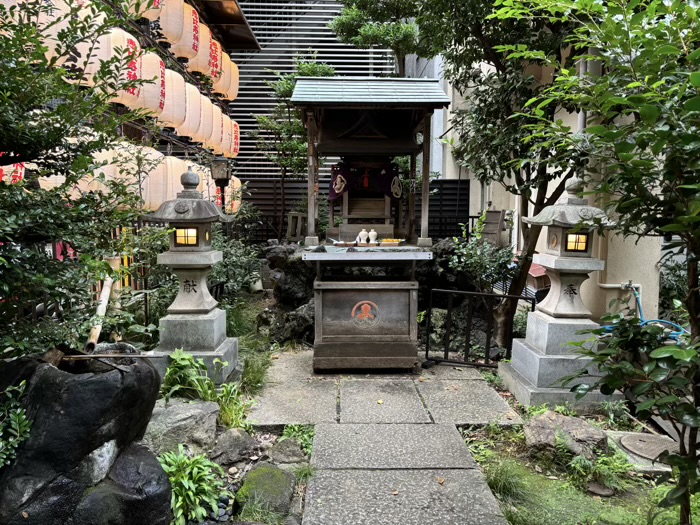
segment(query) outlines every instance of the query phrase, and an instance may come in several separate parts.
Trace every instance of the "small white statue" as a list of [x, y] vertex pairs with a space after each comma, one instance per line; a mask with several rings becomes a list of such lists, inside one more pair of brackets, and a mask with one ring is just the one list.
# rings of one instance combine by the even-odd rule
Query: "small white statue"
[[373, 229], [371, 229], [369, 233], [369, 242], [372, 243], [376, 243], [377, 239], [377, 232]]

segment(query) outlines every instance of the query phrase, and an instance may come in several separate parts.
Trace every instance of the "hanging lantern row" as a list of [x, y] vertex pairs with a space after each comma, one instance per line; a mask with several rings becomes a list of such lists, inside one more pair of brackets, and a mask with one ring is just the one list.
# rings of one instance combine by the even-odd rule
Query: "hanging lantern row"
[[[110, 193], [106, 184], [109, 180], [122, 180], [133, 185], [134, 191], [138, 191], [144, 202], [144, 210], [156, 210], [163, 202], [175, 199], [177, 193], [181, 191], [180, 176], [190, 168], [201, 177], [198, 191], [203, 192], [205, 199], [216, 200], [217, 191], [209, 168], [176, 157], [164, 155], [153, 148], [127, 144], [123, 144], [111, 150], [99, 152], [93, 155], [96, 163], [101, 165], [95, 171], [94, 176], [84, 178], [73, 188], [72, 197], [76, 198], [84, 193], [93, 192]], [[59, 186], [65, 182], [65, 176], [51, 176], [39, 178], [39, 185], [46, 190]], [[240, 191], [230, 196], [231, 200], [227, 200], [231, 210], [237, 210], [240, 206]], [[231, 187], [240, 188], [241, 184], [240, 180], [233, 176]], [[143, 159], [140, 168], [136, 159]]]
[[158, 41], [170, 45], [170, 51], [175, 57], [186, 59], [188, 71], [202, 74], [211, 78], [215, 92], [227, 100], [233, 100], [238, 96], [239, 82], [238, 68], [225, 51], [220, 43], [213, 36], [209, 27], [200, 20], [197, 10], [182, 0], [161, 0], [148, 8], [147, 2], [133, 0], [129, 8], [130, 13], [146, 18], [152, 22]]

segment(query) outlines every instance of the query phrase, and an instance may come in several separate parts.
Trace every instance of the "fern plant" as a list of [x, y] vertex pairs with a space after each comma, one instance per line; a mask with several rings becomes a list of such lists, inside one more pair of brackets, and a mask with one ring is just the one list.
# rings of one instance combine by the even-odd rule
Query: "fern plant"
[[173, 512], [173, 525], [185, 525], [189, 521], [202, 522], [207, 516], [207, 507], [213, 512], [218, 511], [218, 503], [221, 496], [233, 496], [226, 488], [223, 481], [224, 473], [220, 466], [207, 459], [205, 455], [189, 456], [182, 445], [178, 445], [178, 451], [166, 452], [157, 458], [169, 478], [172, 490], [171, 505]]
[[293, 425], [286, 425], [280, 438], [279, 441], [290, 439], [295, 440], [305, 454], [309, 456], [311, 455], [315, 430], [312, 425], [303, 425], [295, 424]]
[[27, 415], [26, 411], [20, 404], [19, 400], [24, 394], [26, 387], [26, 381], [22, 381], [18, 386], [10, 386], [0, 394], [0, 470], [11, 463], [15, 459], [18, 446], [29, 437], [30, 428], [31, 424]]

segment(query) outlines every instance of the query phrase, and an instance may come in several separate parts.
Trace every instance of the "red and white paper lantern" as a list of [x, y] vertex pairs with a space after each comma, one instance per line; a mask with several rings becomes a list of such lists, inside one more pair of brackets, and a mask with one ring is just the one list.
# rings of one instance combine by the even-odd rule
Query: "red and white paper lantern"
[[204, 145], [215, 153], [219, 155], [223, 153], [223, 144], [224, 126], [223, 111], [218, 105], [214, 104], [213, 106], [212, 131], [209, 141]]
[[211, 76], [212, 70], [212, 37], [210, 29], [206, 24], [200, 23], [199, 26], [199, 41], [197, 54], [189, 60], [187, 67], [190, 72], [198, 72], [204, 75]]
[[184, 4], [184, 26], [181, 39], [176, 43], [172, 45], [170, 51], [174, 56], [182, 58], [191, 59], [195, 57], [199, 50], [199, 34], [200, 22], [198, 12], [188, 4]]
[[164, 112], [167, 95], [166, 69], [163, 60], [157, 55], [153, 53], [145, 53], [140, 57], [141, 63], [141, 74], [144, 82], [141, 86], [141, 92], [140, 96], [139, 107], [148, 111], [150, 115], [155, 117], [160, 116]]
[[184, 4], [184, 0], [162, 0], [160, 16], [155, 23], [155, 30], [159, 37], [159, 41], [168, 43], [171, 45], [177, 44], [183, 36], [184, 26], [184, 17], [185, 13]]
[[223, 155], [228, 158], [234, 158], [238, 156], [240, 145], [240, 129], [238, 123], [232, 120], [231, 121], [230, 135], [224, 138], [224, 148]]
[[179, 135], [189, 137], [193, 139], [196, 137], [201, 125], [203, 105], [203, 97], [194, 85], [186, 83], [186, 96], [183, 103], [186, 107], [186, 115], [185, 120], [181, 126], [176, 127], [176, 133]]
[[187, 115], [186, 92], [186, 83], [183, 77], [179, 73], [166, 69], [165, 72], [165, 98], [163, 110], [157, 118], [159, 123], [165, 127], [176, 129], [184, 124]]
[[201, 98], [202, 109], [200, 125], [196, 133], [192, 136], [192, 140], [206, 146], [211, 137], [213, 129], [213, 105], [210, 99], [203, 95]]

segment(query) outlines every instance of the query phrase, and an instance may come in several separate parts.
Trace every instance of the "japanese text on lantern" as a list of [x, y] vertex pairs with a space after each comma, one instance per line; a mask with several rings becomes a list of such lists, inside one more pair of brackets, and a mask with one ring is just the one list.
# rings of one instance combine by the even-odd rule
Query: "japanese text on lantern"
[[165, 64], [161, 59], [160, 64], [160, 85], [159, 104], [159, 108], [161, 111], [164, 109], [166, 96], [166, 91], [165, 68]]
[[195, 53], [199, 51], [199, 20], [197, 11], [193, 9], [192, 12], [193, 23], [192, 27], [193, 33], [193, 41], [192, 48]]
[[[135, 58], [129, 62], [127, 66], [127, 81], [133, 81], [138, 80], [138, 62], [136, 58]], [[128, 39], [127, 42], [128, 52], [129, 56], [134, 57], [137, 50], [137, 46], [136, 41], [132, 39]], [[138, 86], [134, 86], [127, 89], [127, 93], [131, 95], [138, 96], [140, 89]]]

